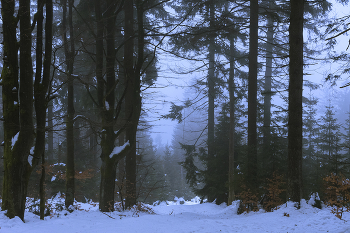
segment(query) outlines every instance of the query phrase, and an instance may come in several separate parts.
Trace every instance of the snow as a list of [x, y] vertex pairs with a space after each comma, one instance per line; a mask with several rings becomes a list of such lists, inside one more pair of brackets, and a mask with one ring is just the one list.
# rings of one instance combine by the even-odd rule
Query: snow
[[320, 200], [318, 193], [313, 193], [313, 195], [312, 193], [308, 202], [309, 205], [314, 205], [316, 201], [316, 200]]
[[79, 118], [85, 118], [85, 116], [81, 115], [76, 115], [73, 120], [74, 121], [75, 121]]
[[122, 146], [116, 146], [113, 150], [111, 154], [108, 156], [111, 158], [115, 155], [116, 155], [123, 151], [126, 147], [130, 145], [129, 141], [128, 141]]
[[66, 164], [64, 163], [57, 163], [52, 166], [66, 166]]
[[109, 104], [106, 100], [105, 102], [105, 107], [108, 112], [109, 109]]
[[32, 161], [33, 157], [34, 156], [30, 155], [28, 157], [28, 162], [30, 165], [31, 167], [32, 165]]
[[[98, 211], [98, 204], [93, 202], [83, 203], [74, 203], [75, 212], [70, 213], [66, 210], [54, 212], [43, 221], [38, 216], [27, 211], [25, 214], [25, 224], [17, 217], [13, 219], [8, 219], [5, 215], [5, 211], [0, 211], [0, 233], [15, 233], [24, 232], [29, 233], [50, 231], [50, 233], [75, 232], [87, 233], [104, 232], [141, 232], [150, 233], [165, 232], [169, 233], [178, 232], [240, 232], [244, 233], [271, 232], [306, 232], [310, 233], [317, 232], [350, 232], [350, 213], [344, 213], [343, 220], [336, 218], [331, 212], [331, 208], [325, 207], [321, 210], [313, 207], [305, 201], [302, 201], [301, 207], [298, 211], [291, 202], [283, 205], [277, 210], [273, 212], [267, 213], [262, 210], [258, 212], [253, 212], [237, 215], [238, 201], [231, 206], [221, 205], [210, 203], [198, 204], [198, 197], [186, 202], [182, 205], [175, 201], [161, 202], [157, 206], [143, 205], [147, 208], [153, 210], [154, 214], [145, 212], [141, 212], [135, 209], [122, 212], [102, 213]], [[64, 203], [63, 199], [59, 197], [59, 193], [50, 203], [55, 202]]]
[[18, 139], [19, 131], [12, 139], [11, 141], [12, 145], [11, 143], [11, 147], [12, 149]]
[[35, 147], [33, 146], [30, 151], [30, 154], [33, 155], [34, 153], [34, 151]]

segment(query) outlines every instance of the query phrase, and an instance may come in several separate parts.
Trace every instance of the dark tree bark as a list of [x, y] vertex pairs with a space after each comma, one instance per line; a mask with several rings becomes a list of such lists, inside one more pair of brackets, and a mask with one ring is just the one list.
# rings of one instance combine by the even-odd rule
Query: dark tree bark
[[40, 219], [44, 219], [45, 205], [45, 191], [44, 187], [45, 177], [45, 137], [46, 115], [46, 111], [48, 103], [49, 94], [50, 72], [52, 49], [52, 25], [53, 15], [52, 0], [46, 0], [46, 12], [45, 35], [45, 52], [43, 70], [43, 74], [41, 74], [42, 66], [42, 45], [43, 37], [42, 39], [43, 23], [43, 10], [44, 0], [38, 1], [37, 24], [37, 37], [36, 60], [36, 72], [34, 86], [35, 107], [37, 128], [36, 129], [36, 139], [34, 153], [34, 158], [41, 158], [41, 162], [42, 168], [40, 182]]
[[20, 130], [19, 123], [19, 118], [18, 91], [19, 87], [18, 78], [18, 48], [16, 34], [17, 21], [14, 15], [15, 1], [5, 0], [1, 0], [2, 9], [1, 10], [3, 25], [3, 67], [1, 76], [2, 80], [2, 95], [3, 105], [4, 127], [4, 174], [3, 183], [2, 206], [2, 210], [7, 212], [7, 216], [11, 218], [17, 215], [23, 215], [15, 211], [14, 204], [15, 200], [13, 199], [12, 192], [12, 186], [14, 164], [11, 163], [14, 159], [12, 148], [12, 143], [11, 141]]
[[257, 72], [258, 42], [258, 10], [259, 6], [258, 4], [258, 0], [250, 0], [250, 17], [249, 50], [249, 65], [248, 88], [248, 163], [247, 172], [248, 183], [253, 190], [257, 190], [258, 186], [257, 173], [257, 128], [256, 124], [257, 120]]
[[[5, 123], [4, 138], [5, 142], [4, 155], [4, 171], [3, 210], [7, 210], [7, 216], [11, 218], [17, 216], [24, 220], [25, 203], [26, 199], [29, 176], [32, 169], [28, 159], [34, 139], [33, 110], [33, 74], [31, 56], [31, 35], [30, 0], [20, 0], [19, 3], [20, 39], [20, 82], [19, 98], [20, 102], [18, 111], [18, 98], [17, 100], [18, 83], [17, 56], [9, 53], [17, 53], [16, 28], [17, 22], [14, 17], [14, 2], [10, 1], [2, 1], [2, 11], [4, 34], [4, 67], [2, 72], [3, 90], [4, 115]], [[8, 118], [13, 116], [13, 120]], [[12, 103], [8, 103], [11, 99]]]
[[[36, 15], [37, 19], [37, 34], [36, 57], [36, 70], [34, 87], [35, 109], [37, 117], [36, 116], [37, 127], [36, 131], [37, 135], [35, 144], [34, 157], [41, 159], [41, 174], [39, 187], [40, 201], [40, 219], [44, 219], [45, 203], [45, 192], [44, 188], [45, 174], [45, 166], [44, 168], [45, 158], [44, 154], [45, 146], [45, 127], [46, 119], [41, 119], [46, 116], [45, 98], [45, 94], [44, 90], [39, 90], [41, 89], [42, 61], [43, 29], [43, 0], [38, 0], [37, 5], [37, 11]], [[44, 95], [44, 98], [41, 97]]]
[[[209, 38], [209, 46], [208, 50], [209, 65], [207, 81], [208, 89], [208, 143], [207, 141], [208, 147], [208, 157], [209, 161], [213, 161], [215, 154], [214, 130], [215, 122], [214, 112], [215, 110], [215, 71], [215, 34], [213, 33], [215, 26], [215, 8], [214, 1], [209, 1], [208, 3], [210, 26], [212, 32], [210, 33]], [[208, 173], [214, 172], [214, 168], [212, 163], [209, 163], [207, 169]], [[208, 201], [214, 201], [216, 197], [212, 196], [208, 197]]]
[[74, 89], [73, 82], [74, 78], [73, 73], [73, 68], [75, 52], [74, 41], [74, 31], [72, 19], [72, 11], [74, 0], [68, 0], [68, 7], [69, 11], [68, 14], [69, 38], [69, 44], [67, 37], [67, 19], [66, 21], [67, 13], [67, 0], [64, 0], [63, 11], [63, 22], [62, 22], [64, 29], [64, 44], [66, 60], [67, 72], [68, 95], [67, 104], [67, 116], [66, 129], [67, 137], [66, 135], [67, 145], [67, 149], [66, 172], [66, 191], [65, 204], [66, 208], [73, 205], [75, 192], [75, 186], [74, 177], [75, 173], [74, 162], [74, 112], [75, 114], [74, 105]]
[[144, 27], [143, 23], [144, 11], [144, 2], [140, 0], [136, 0], [137, 36], [137, 55], [136, 64], [134, 65], [133, 53], [134, 49], [134, 44], [131, 38], [134, 36], [133, 25], [133, 1], [126, 1], [124, 6], [125, 20], [125, 32], [124, 61], [125, 76], [127, 84], [127, 92], [125, 102], [126, 107], [125, 111], [128, 123], [127, 122], [126, 135], [126, 139], [130, 144], [130, 151], [127, 156], [125, 169], [126, 173], [126, 188], [125, 207], [128, 208], [136, 204], [137, 197], [136, 196], [136, 136], [137, 128], [141, 111], [141, 107], [140, 84], [141, 70], [144, 60]]
[[[51, 163], [52, 163], [54, 158], [53, 157], [54, 154], [53, 149], [53, 104], [51, 99], [48, 104], [48, 111], [47, 115], [48, 127], [48, 162]], [[48, 91], [51, 92], [51, 90]]]
[[[271, 131], [270, 127], [271, 123], [271, 95], [272, 97], [271, 88], [272, 69], [273, 49], [273, 40], [274, 30], [273, 25], [274, 27], [272, 15], [268, 15], [267, 24], [268, 30], [267, 28], [266, 50], [266, 67], [265, 72], [264, 95], [264, 128], [263, 143], [265, 148], [269, 148], [270, 144], [270, 137]], [[272, 1], [270, 1], [270, 6], [272, 6]], [[270, 8], [271, 12], [272, 14], [272, 8]]]
[[102, 152], [101, 157], [102, 161], [101, 172], [100, 201], [100, 210], [104, 212], [114, 211], [114, 193], [115, 189], [116, 167], [116, 163], [108, 156], [113, 152], [115, 138], [113, 125], [114, 123], [115, 90], [116, 86], [114, 65], [115, 67], [115, 53], [114, 36], [115, 18], [113, 5], [113, 1], [107, 0], [107, 10], [105, 11], [106, 21], [106, 84], [105, 103], [102, 103], [103, 108], [103, 113], [102, 126], [103, 132], [101, 140]]
[[137, 124], [135, 129], [133, 114], [134, 116], [136, 113], [136, 109], [134, 105], [136, 100], [135, 86], [136, 84], [135, 74], [133, 68], [134, 58], [133, 60], [134, 43], [133, 39], [134, 33], [133, 26], [134, 28], [134, 13], [133, 15], [134, 10], [133, 1], [126, 1], [124, 5], [125, 23], [125, 30], [124, 63], [125, 77], [127, 86], [127, 90], [125, 106], [125, 111], [128, 123], [127, 122], [126, 138], [132, 146], [125, 160], [126, 186], [125, 207], [129, 208], [136, 204], [136, 136]]
[[[102, 126], [101, 149], [102, 147], [101, 158], [102, 162], [101, 169], [100, 199], [99, 206], [100, 211], [105, 212], [114, 211], [115, 182], [116, 174], [116, 166], [118, 161], [124, 158], [130, 147], [126, 143], [123, 150], [117, 154], [113, 154], [114, 144], [116, 139], [125, 129], [122, 121], [119, 126], [115, 123], [119, 121], [121, 104], [125, 94], [121, 94], [119, 97], [118, 103], [115, 103], [116, 96], [115, 95], [116, 87], [119, 83], [115, 78], [115, 62], [116, 58], [115, 49], [115, 23], [116, 17], [121, 9], [123, 1], [117, 1], [107, 0], [105, 13], [102, 15], [101, 5], [100, 1], [95, 1], [95, 12], [97, 25], [96, 42], [96, 73], [98, 88], [98, 102]], [[106, 80], [104, 80], [102, 70], [103, 72], [104, 38], [106, 42]], [[115, 128], [119, 129], [118, 133], [115, 133]]]
[[[34, 139], [33, 110], [33, 72], [31, 56], [31, 30], [30, 1], [28, 0], [20, 0], [19, 10], [20, 22], [20, 91], [19, 95], [20, 99], [20, 132], [16, 143], [13, 148], [13, 155], [15, 159], [15, 167], [18, 171], [15, 178], [13, 196], [19, 201], [15, 203], [15, 208], [17, 213], [21, 213], [20, 217], [22, 220], [24, 216], [25, 204], [27, 193], [27, 187], [31, 170], [31, 164], [28, 163], [28, 158]], [[19, 181], [19, 185], [15, 184]]]
[[295, 0], [291, 2], [290, 24], [289, 31], [289, 43], [290, 47], [289, 54], [290, 59], [289, 68], [289, 111], [288, 134], [288, 169], [287, 192], [288, 199], [294, 202], [298, 202], [300, 208], [301, 191], [302, 187], [302, 99], [303, 77], [303, 42], [304, 0]]
[[235, 113], [235, 95], [234, 97], [235, 89], [234, 77], [235, 61], [234, 56], [235, 46], [235, 42], [234, 35], [230, 35], [230, 61], [229, 82], [229, 87], [230, 109], [230, 121], [229, 142], [229, 177], [228, 175], [229, 181], [229, 188], [228, 201], [228, 205], [231, 205], [234, 200], [235, 200], [234, 183], [234, 167], [234, 159], [235, 127], [235, 123], [234, 119]]

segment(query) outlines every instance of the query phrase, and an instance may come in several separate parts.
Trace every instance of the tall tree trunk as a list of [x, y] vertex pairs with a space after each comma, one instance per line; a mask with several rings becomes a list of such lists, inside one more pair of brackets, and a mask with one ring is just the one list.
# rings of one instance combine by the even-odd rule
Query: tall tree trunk
[[44, 219], [45, 203], [45, 192], [44, 188], [45, 174], [45, 133], [46, 119], [47, 99], [48, 89], [50, 78], [50, 72], [52, 48], [52, 2], [49, 0], [46, 1], [46, 13], [45, 36], [45, 53], [43, 73], [41, 73], [43, 64], [42, 65], [43, 27], [43, 10], [44, 0], [39, 0], [37, 5], [38, 9], [37, 16], [37, 35], [36, 58], [36, 72], [34, 86], [35, 107], [36, 117], [36, 139], [34, 153], [34, 158], [41, 158], [41, 166], [42, 166], [40, 182], [40, 219]]
[[[271, 89], [272, 68], [273, 50], [273, 37], [274, 33], [273, 22], [272, 14], [268, 16], [267, 26], [268, 28], [267, 32], [266, 51], [266, 67], [265, 72], [264, 95], [264, 130], [263, 143], [266, 148], [269, 148], [270, 144], [270, 137], [271, 131], [270, 127], [271, 123], [271, 94], [272, 96]], [[270, 1], [270, 7], [271, 7], [273, 3], [272, 2], [274, 1]], [[272, 8], [270, 8], [271, 10], [271, 14], [272, 12]]]
[[[214, 26], [215, 20], [215, 8], [214, 1], [209, 1], [209, 16], [211, 32], [209, 36], [209, 49], [208, 47], [209, 52], [208, 57], [209, 55], [209, 65], [207, 81], [208, 89], [208, 143], [207, 141], [208, 149], [208, 158], [211, 162], [215, 156], [214, 128], [215, 122], [214, 112], [215, 110], [215, 71], [215, 34], [213, 33], [215, 25]], [[213, 172], [214, 168], [212, 163], [209, 163], [207, 169], [209, 173]], [[214, 201], [215, 197], [213, 196], [208, 197], [208, 201]]]
[[271, 167], [269, 164], [273, 160], [273, 156], [271, 152], [270, 153], [271, 137], [271, 98], [272, 94], [271, 89], [272, 67], [273, 55], [273, 43], [274, 27], [273, 29], [274, 24], [272, 15], [273, 11], [273, 7], [274, 1], [271, 0], [269, 4], [269, 13], [267, 21], [267, 27], [266, 50], [266, 65], [265, 72], [264, 95], [264, 114], [263, 119], [264, 123], [263, 128], [263, 146], [265, 153], [266, 157], [263, 159], [265, 166], [269, 172], [268, 176], [272, 176], [274, 169], [273, 162]]
[[257, 173], [257, 128], [256, 124], [257, 120], [257, 68], [258, 46], [258, 10], [259, 6], [258, 4], [258, 0], [250, 0], [250, 17], [249, 50], [249, 65], [248, 88], [248, 165], [247, 169], [248, 173], [248, 182], [253, 190], [257, 190], [258, 186]]
[[[104, 100], [104, 93], [105, 85], [103, 77], [103, 34], [104, 26], [102, 18], [101, 6], [99, 0], [95, 0], [95, 12], [97, 33], [96, 34], [96, 71], [97, 85], [98, 105], [100, 116], [102, 119], [102, 128], [104, 129], [104, 125], [105, 112], [103, 100]], [[101, 141], [101, 146], [102, 150], [101, 157], [102, 162], [101, 169], [101, 179], [100, 188], [99, 205], [99, 209], [104, 212], [107, 212], [110, 204], [105, 198], [105, 181], [104, 183], [105, 177], [104, 172], [106, 165], [106, 159], [105, 151], [106, 149], [104, 148], [106, 139], [103, 133]], [[114, 204], [113, 207], [114, 209]]]
[[[4, 113], [5, 124], [4, 138], [5, 142], [4, 155], [4, 183], [3, 210], [7, 210], [7, 216], [11, 218], [18, 216], [24, 221], [25, 203], [26, 199], [29, 176], [32, 169], [28, 159], [34, 139], [33, 110], [33, 74], [31, 56], [31, 35], [30, 0], [20, 0], [19, 3], [20, 37], [20, 83], [19, 98], [20, 102], [18, 111], [18, 101], [17, 96], [18, 84], [17, 55], [8, 53], [17, 53], [16, 36], [16, 27], [17, 23], [13, 16], [14, 10], [14, 2], [2, 1], [2, 8], [4, 28], [4, 67], [2, 72]], [[11, 143], [11, 136], [14, 136], [17, 135]], [[13, 115], [16, 111], [19, 115]], [[8, 103], [10, 99], [13, 103]], [[8, 119], [12, 117], [15, 119]]]
[[105, 102], [101, 104], [104, 106], [102, 123], [103, 133], [101, 141], [102, 151], [101, 160], [102, 158], [101, 173], [100, 200], [99, 209], [104, 212], [114, 211], [114, 193], [115, 189], [116, 167], [116, 161], [109, 157], [114, 148], [115, 135], [114, 132], [114, 122], [115, 90], [116, 86], [115, 75], [115, 48], [114, 39], [115, 22], [114, 7], [113, 1], [107, 0], [107, 9], [105, 15], [106, 21], [106, 93]]
[[128, 208], [136, 204], [137, 197], [136, 194], [136, 134], [141, 112], [141, 98], [140, 93], [141, 84], [140, 80], [141, 74], [141, 70], [144, 60], [144, 30], [143, 26], [144, 8], [142, 0], [136, 0], [137, 36], [137, 57], [135, 67], [133, 64], [134, 60], [133, 59], [134, 44], [131, 38], [134, 36], [133, 25], [133, 9], [134, 9], [132, 1], [128, 2], [125, 2], [124, 8], [125, 18], [125, 38], [126, 42], [124, 48], [124, 64], [127, 86], [126, 102], [125, 103], [126, 109], [125, 113], [128, 121], [126, 132], [126, 139], [130, 144], [130, 151], [126, 159], [126, 164], [125, 168], [126, 174], [126, 196], [125, 207]]
[[11, 185], [12, 185], [14, 164], [12, 164], [13, 158], [12, 145], [11, 141], [20, 130], [19, 123], [19, 117], [18, 92], [19, 88], [18, 77], [18, 48], [16, 36], [17, 21], [14, 15], [15, 1], [1, 0], [1, 10], [3, 25], [3, 67], [1, 76], [2, 80], [2, 95], [3, 105], [4, 127], [4, 174], [3, 183], [2, 206], [2, 210], [7, 212], [8, 217], [12, 218], [21, 213], [16, 213], [14, 206], [15, 199], [14, 201], [12, 194], [13, 191]]
[[[117, 169], [117, 178], [118, 182], [116, 183], [118, 189], [120, 201], [121, 201], [123, 210], [125, 209], [125, 201], [124, 203], [125, 195], [125, 158], [124, 158], [119, 161], [118, 160]], [[119, 70], [119, 74], [118, 77], [120, 81], [119, 82], [119, 86], [117, 90], [117, 95], [118, 95], [117, 99], [119, 99], [123, 98], [123, 93], [127, 86], [126, 81], [124, 68], [123, 64], [118, 66]], [[122, 111], [120, 112], [119, 117], [122, 121], [126, 119], [125, 108], [125, 98], [121, 105], [121, 107]], [[123, 146], [125, 142], [125, 131], [118, 136], [118, 142], [119, 146]], [[116, 55], [118, 60], [123, 62], [124, 54], [124, 47], [121, 47], [119, 51]], [[123, 38], [121, 31], [117, 31], [118, 34], [116, 36], [120, 38]]]
[[28, 183], [31, 170], [31, 165], [28, 161], [28, 157], [30, 153], [30, 150], [33, 145], [34, 137], [33, 112], [33, 72], [31, 54], [31, 30], [30, 1], [28, 0], [20, 0], [19, 10], [20, 22], [20, 92], [19, 96], [20, 100], [20, 132], [16, 143], [13, 148], [13, 154], [15, 162], [15, 167], [17, 171], [14, 184], [13, 183], [14, 190], [13, 194], [16, 201], [15, 206], [16, 212], [21, 214], [20, 218], [24, 219], [24, 214]]
[[127, 87], [127, 92], [125, 101], [125, 110], [127, 121], [126, 140], [131, 144], [131, 148], [125, 160], [126, 186], [125, 207], [129, 208], [136, 204], [136, 132], [134, 124], [135, 108], [136, 101], [135, 96], [136, 92], [135, 85], [135, 73], [133, 69], [133, 65], [134, 61], [133, 56], [134, 46], [134, 42], [132, 38], [134, 35], [134, 29], [133, 31], [134, 23], [134, 13], [133, 1], [126, 1], [124, 5], [125, 23], [125, 30], [124, 61], [125, 76]]
[[40, 203], [40, 219], [44, 220], [45, 202], [45, 192], [44, 188], [45, 174], [45, 165], [44, 167], [45, 159], [44, 153], [45, 147], [45, 128], [46, 118], [45, 120], [46, 112], [46, 107], [45, 98], [46, 94], [45, 91], [41, 85], [42, 66], [42, 62], [43, 30], [43, 10], [44, 0], [38, 0], [37, 7], [37, 35], [36, 58], [36, 70], [34, 88], [35, 107], [37, 127], [36, 132], [36, 139], [35, 144], [34, 157], [41, 159], [41, 174], [39, 187]]
[[235, 129], [235, 123], [234, 119], [235, 115], [235, 99], [234, 95], [235, 91], [234, 77], [235, 61], [234, 57], [235, 45], [235, 41], [233, 33], [230, 36], [230, 62], [229, 83], [229, 87], [230, 109], [230, 121], [229, 142], [229, 188], [228, 201], [228, 205], [231, 205], [234, 200], [235, 200], [234, 183], [234, 173], [235, 169], [234, 164], [234, 159]]
[[[53, 135], [53, 106], [52, 99], [48, 104], [48, 111], [47, 115], [48, 127], [48, 143], [47, 141], [48, 147], [47, 153], [48, 155], [48, 161], [49, 163], [53, 163], [54, 158], [53, 156], [54, 154], [53, 149], [53, 142], [54, 144]], [[49, 94], [51, 91], [52, 90], [49, 90]]]
[[[75, 187], [74, 174], [75, 176], [74, 159], [74, 112], [75, 114], [74, 105], [74, 100], [73, 73], [73, 68], [75, 52], [74, 41], [74, 32], [72, 18], [72, 11], [74, 0], [68, 0], [68, 7], [69, 11], [68, 14], [69, 36], [69, 45], [67, 40], [66, 30], [64, 30], [64, 42], [66, 59], [67, 69], [68, 98], [67, 101], [67, 121], [66, 125], [67, 141], [67, 149], [66, 172], [66, 192], [65, 205], [67, 209], [74, 203]], [[63, 27], [67, 28], [66, 27], [66, 13], [67, 9], [66, 5], [67, 1], [64, 0], [63, 13]]]
[[300, 208], [301, 191], [302, 187], [302, 99], [303, 77], [303, 26], [304, 0], [295, 0], [291, 2], [290, 24], [289, 31], [289, 41], [290, 47], [289, 54], [290, 58], [289, 69], [289, 111], [288, 134], [288, 165], [287, 196], [289, 200], [299, 203]]

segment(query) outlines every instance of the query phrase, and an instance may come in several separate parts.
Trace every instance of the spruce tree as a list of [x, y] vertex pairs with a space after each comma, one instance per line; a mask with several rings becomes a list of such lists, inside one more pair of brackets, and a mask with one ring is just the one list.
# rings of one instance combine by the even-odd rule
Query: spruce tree
[[341, 152], [342, 147], [341, 146], [341, 135], [340, 133], [341, 125], [336, 121], [334, 108], [330, 102], [326, 109], [325, 114], [320, 118], [321, 123], [320, 130], [320, 149], [322, 153], [321, 158], [322, 168], [323, 172], [323, 176], [330, 175], [328, 174], [333, 173], [337, 175], [343, 172], [344, 167], [342, 163], [344, 160], [344, 156]]

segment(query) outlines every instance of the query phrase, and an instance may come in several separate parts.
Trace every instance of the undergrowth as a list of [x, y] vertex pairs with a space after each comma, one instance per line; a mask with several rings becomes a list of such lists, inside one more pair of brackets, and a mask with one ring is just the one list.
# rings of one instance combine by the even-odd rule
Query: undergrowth
[[323, 179], [325, 183], [325, 203], [332, 208], [332, 212], [337, 218], [342, 219], [343, 213], [346, 212], [350, 212], [350, 180], [346, 178], [342, 174], [338, 175], [332, 174]]

